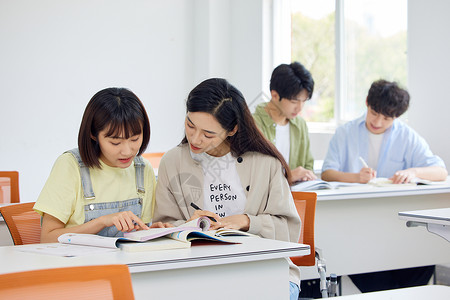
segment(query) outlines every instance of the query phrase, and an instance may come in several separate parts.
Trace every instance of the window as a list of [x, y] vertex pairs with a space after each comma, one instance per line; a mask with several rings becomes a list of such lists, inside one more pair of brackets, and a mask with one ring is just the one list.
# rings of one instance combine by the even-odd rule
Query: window
[[302, 115], [309, 123], [312, 130], [321, 124], [338, 125], [357, 117], [365, 111], [365, 100], [369, 88], [372, 82], [381, 78], [392, 81], [396, 81], [402, 86], [406, 87], [407, 81], [407, 0], [390, 1], [386, 0], [291, 0], [291, 60], [301, 62], [312, 74], [315, 81], [315, 89], [313, 97], [303, 109]]

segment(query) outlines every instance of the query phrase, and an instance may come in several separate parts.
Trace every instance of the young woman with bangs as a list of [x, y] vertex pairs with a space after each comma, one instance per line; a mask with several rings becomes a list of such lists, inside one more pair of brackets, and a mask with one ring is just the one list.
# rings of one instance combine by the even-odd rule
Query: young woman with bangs
[[[56, 242], [60, 235], [66, 233], [88, 233], [106, 236], [122, 236], [125, 231], [148, 229], [152, 219], [156, 181], [151, 164], [140, 156], [148, 147], [150, 136], [150, 125], [146, 111], [142, 103], [134, 93], [124, 88], [107, 88], [95, 94], [86, 107], [81, 124], [78, 137], [78, 147], [64, 153], [56, 160], [48, 179], [34, 207], [35, 211], [42, 215], [41, 242]], [[162, 227], [165, 225], [157, 222], [150, 227]]]

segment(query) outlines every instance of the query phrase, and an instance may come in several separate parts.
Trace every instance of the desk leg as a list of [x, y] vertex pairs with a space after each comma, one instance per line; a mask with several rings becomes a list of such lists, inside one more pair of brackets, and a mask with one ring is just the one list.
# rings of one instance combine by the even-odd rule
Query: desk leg
[[217, 265], [211, 266], [136, 273], [131, 274], [133, 285], [134, 295], [137, 300], [142, 299], [195, 299], [208, 298], [216, 300], [222, 299], [226, 300], [233, 299], [289, 299], [289, 267], [285, 259], [282, 258], [278, 259], [266, 260], [251, 262]]
[[427, 224], [427, 228], [429, 232], [436, 234], [450, 242], [450, 226], [435, 224]]

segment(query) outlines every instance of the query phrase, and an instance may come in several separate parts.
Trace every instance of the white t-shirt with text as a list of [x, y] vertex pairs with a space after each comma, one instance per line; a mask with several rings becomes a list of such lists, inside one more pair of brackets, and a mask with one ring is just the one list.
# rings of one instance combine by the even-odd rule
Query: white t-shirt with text
[[221, 157], [214, 157], [205, 153], [195, 154], [191, 152], [191, 156], [196, 160], [200, 162], [203, 169], [204, 177], [203, 191], [204, 195], [204, 204], [202, 209], [216, 213], [221, 218], [232, 215], [243, 214], [246, 202], [246, 197], [235, 165], [236, 159], [229, 153]]

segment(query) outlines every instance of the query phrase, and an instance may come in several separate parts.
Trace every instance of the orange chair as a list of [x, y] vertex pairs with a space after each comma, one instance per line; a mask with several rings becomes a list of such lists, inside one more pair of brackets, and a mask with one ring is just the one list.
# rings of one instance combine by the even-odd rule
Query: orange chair
[[[20, 202], [19, 193], [19, 173], [16, 171], [0, 171], [0, 203], [18, 203]], [[11, 192], [9, 193], [10, 197], [6, 197], [5, 198], [4, 193], [8, 188]]]
[[34, 201], [30, 203], [25, 203], [13, 204], [5, 206], [0, 207], [0, 213], [3, 217], [12, 237], [14, 244], [17, 245], [31, 244], [40, 243], [40, 235], [41, 231], [40, 220], [40, 215], [32, 209], [35, 203]]
[[131, 278], [127, 265], [98, 265], [96, 266], [88, 266], [68, 267], [37, 270], [3, 274], [0, 275], [0, 295], [1, 299], [18, 300], [28, 299], [51, 300], [81, 300], [94, 299], [111, 300], [115, 299], [126, 300], [130, 300], [134, 299]]
[[144, 153], [143, 152], [142, 157], [148, 160], [151, 164], [154, 169], [157, 169], [159, 166], [161, 159], [164, 154], [164, 152], [155, 152], [151, 153]]
[[291, 258], [294, 264], [298, 266], [314, 266], [316, 262], [315, 261], [315, 254], [314, 233], [315, 213], [317, 198], [317, 194], [313, 192], [292, 192], [293, 197], [296, 208], [302, 222], [301, 231], [300, 236], [299, 243], [309, 245], [311, 250], [310, 254], [306, 256], [296, 257]]
[[315, 266], [317, 261], [317, 267], [320, 279], [320, 291], [323, 298], [328, 298], [328, 296], [336, 296], [337, 280], [337, 276], [331, 273], [329, 282], [326, 278], [326, 267], [325, 260], [322, 256], [321, 249], [315, 247], [314, 238], [314, 234], [315, 214], [317, 199], [317, 194], [313, 192], [292, 192], [295, 206], [302, 222], [299, 243], [310, 245], [311, 252], [309, 255], [300, 257], [290, 257], [293, 263], [298, 266]]

